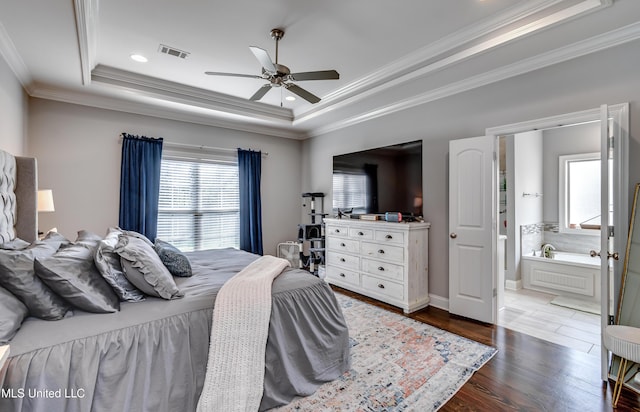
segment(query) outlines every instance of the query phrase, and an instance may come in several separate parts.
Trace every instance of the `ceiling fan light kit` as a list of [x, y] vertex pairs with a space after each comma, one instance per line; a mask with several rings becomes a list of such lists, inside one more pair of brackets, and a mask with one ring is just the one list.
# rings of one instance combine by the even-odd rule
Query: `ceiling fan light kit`
[[256, 91], [249, 99], [255, 101], [261, 100], [272, 87], [283, 87], [292, 93], [300, 97], [313, 104], [319, 102], [321, 99], [308, 91], [293, 83], [293, 81], [324, 80], [328, 80], [339, 79], [339, 73], [334, 70], [315, 71], [309, 72], [291, 73], [290, 69], [286, 66], [278, 63], [278, 44], [284, 35], [284, 30], [277, 28], [273, 28], [270, 33], [271, 37], [275, 40], [276, 44], [275, 50], [276, 56], [275, 63], [271, 58], [266, 50], [256, 46], [249, 46], [250, 50], [262, 66], [262, 74], [260, 75], [214, 72], [208, 71], [204, 73], [209, 75], [254, 78], [265, 80], [269, 82]]

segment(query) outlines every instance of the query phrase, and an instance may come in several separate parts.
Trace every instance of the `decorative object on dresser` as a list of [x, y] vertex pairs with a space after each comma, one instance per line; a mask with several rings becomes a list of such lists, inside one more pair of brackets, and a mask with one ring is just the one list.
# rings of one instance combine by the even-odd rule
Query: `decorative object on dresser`
[[361, 221], [349, 219], [325, 219], [327, 252], [326, 257], [327, 282], [385, 302], [403, 309], [406, 314], [427, 306], [429, 301], [428, 292], [428, 231], [431, 223], [395, 223], [379, 221]]

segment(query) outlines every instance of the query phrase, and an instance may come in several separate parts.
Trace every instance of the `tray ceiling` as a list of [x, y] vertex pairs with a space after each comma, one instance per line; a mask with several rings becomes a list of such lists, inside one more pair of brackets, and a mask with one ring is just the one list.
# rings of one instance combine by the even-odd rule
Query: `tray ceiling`
[[[205, 0], [182, 2], [163, 0], [49, 0], [0, 3], [0, 51], [31, 96], [40, 97], [294, 138], [318, 135], [518, 74], [638, 38], [640, 33], [637, 22], [640, 12], [639, 2], [600, 0], [404, 0], [400, 3], [380, 0], [331, 0], [320, 2], [292, 0], [238, 0], [233, 2]], [[300, 98], [292, 102], [284, 98], [292, 94], [282, 88], [273, 88], [259, 103], [247, 100], [265, 82], [259, 79], [206, 76], [205, 71], [229, 72], [259, 75], [261, 68], [248, 46], [262, 47], [275, 59], [275, 44], [269, 35], [271, 28], [281, 28], [286, 32], [279, 45], [278, 61], [296, 72], [333, 69], [340, 73], [340, 80], [305, 81], [297, 83], [323, 100], [313, 105]], [[186, 53], [184, 58], [160, 52], [162, 44]], [[129, 57], [134, 53], [146, 56], [149, 62], [139, 64]], [[591, 24], [597, 14], [600, 25]]]

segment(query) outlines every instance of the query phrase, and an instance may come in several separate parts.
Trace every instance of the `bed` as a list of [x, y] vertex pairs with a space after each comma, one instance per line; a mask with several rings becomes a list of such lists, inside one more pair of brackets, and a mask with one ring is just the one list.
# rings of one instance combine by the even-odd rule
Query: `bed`
[[[141, 302], [119, 302], [119, 310], [109, 313], [90, 313], [76, 308], [59, 320], [44, 320], [31, 316], [26, 317], [10, 342], [10, 356], [0, 372], [0, 411], [195, 411], [205, 378], [213, 309], [216, 295], [224, 283], [259, 257], [233, 248], [186, 253], [194, 275], [173, 278], [182, 297], [170, 300], [148, 296]], [[331, 290], [324, 282], [304, 271], [288, 268], [272, 284], [272, 306], [266, 350], [264, 388], [259, 410], [264, 410], [290, 402], [294, 397], [310, 395], [323, 383], [337, 378], [349, 368], [349, 344], [348, 331], [340, 308]], [[14, 179], [17, 183], [14, 188], [4, 188], [0, 243], [20, 239], [37, 242], [35, 205], [37, 181], [35, 159], [17, 158], [0, 151], [1, 183]]]

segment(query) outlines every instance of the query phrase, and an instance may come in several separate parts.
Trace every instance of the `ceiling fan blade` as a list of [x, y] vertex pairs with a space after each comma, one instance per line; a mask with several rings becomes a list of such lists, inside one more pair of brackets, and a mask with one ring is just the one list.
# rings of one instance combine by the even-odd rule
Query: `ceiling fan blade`
[[271, 85], [268, 83], [264, 85], [254, 93], [254, 95], [250, 97], [251, 102], [252, 101], [257, 101], [261, 99], [271, 88]]
[[293, 93], [313, 104], [319, 102], [321, 99], [304, 89], [294, 84], [289, 83], [284, 85], [284, 87]]
[[251, 51], [260, 63], [263, 68], [268, 72], [276, 74], [277, 70], [270, 57], [267, 51], [261, 48], [254, 46], [249, 46]]
[[295, 81], [316, 80], [320, 80], [339, 79], [339, 73], [334, 70], [327, 70], [323, 71], [317, 71], [309, 72], [293, 73], [288, 76]]
[[207, 75], [224, 76], [235, 77], [252, 78], [256, 78], [260, 79], [264, 78], [262, 76], [245, 74], [230, 73], [206, 71], [205, 74]]

